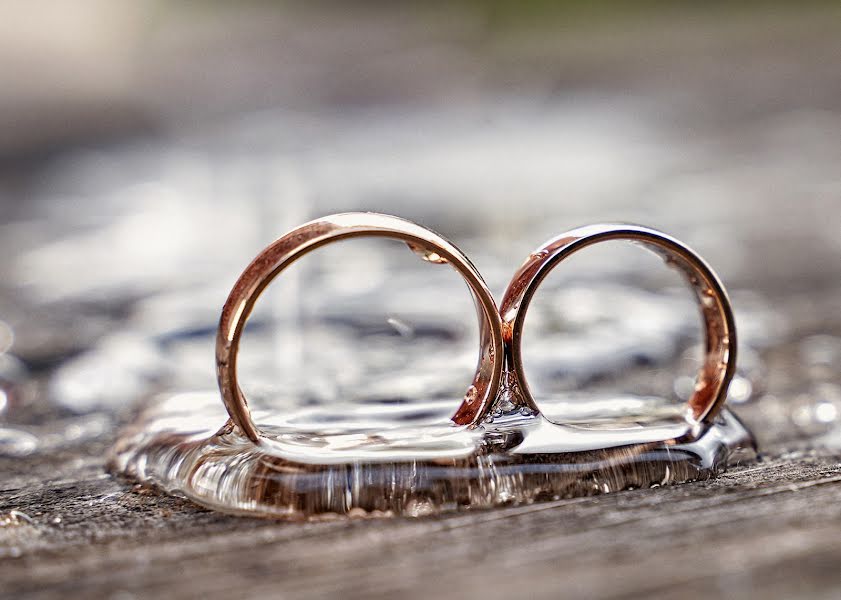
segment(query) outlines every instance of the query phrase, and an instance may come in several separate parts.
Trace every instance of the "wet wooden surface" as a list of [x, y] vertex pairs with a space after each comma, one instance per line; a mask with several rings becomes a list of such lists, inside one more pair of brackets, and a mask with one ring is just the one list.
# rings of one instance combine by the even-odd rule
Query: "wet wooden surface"
[[[839, 389], [841, 368], [837, 353], [815, 366], [804, 359], [804, 343], [818, 335], [823, 341], [841, 339], [841, 248], [826, 231], [841, 231], [841, 189], [838, 178], [841, 150], [841, 86], [837, 67], [841, 43], [835, 10], [828, 17], [770, 21], [769, 34], [755, 37], [726, 34], [720, 45], [705, 26], [673, 29], [662, 52], [631, 36], [638, 59], [626, 70], [619, 46], [604, 46], [611, 29], [574, 57], [584, 61], [577, 77], [573, 58], [554, 76], [558, 48], [536, 45], [510, 61], [535, 66], [540, 84], [518, 75], [534, 96], [559, 88], [607, 90], [615, 98], [651, 94], [679, 136], [697, 137], [712, 160], [677, 174], [697, 177], [702, 196], [729, 182], [735, 196], [745, 189], [756, 190], [756, 197], [718, 200], [716, 209], [741, 221], [779, 209], [781, 219], [757, 219], [721, 241], [745, 253], [726, 270], [728, 286], [759, 293], [787, 326], [759, 351], [763, 362], [754, 399], [735, 409], [758, 434], [762, 460], [732, 467], [716, 480], [478, 512], [466, 512], [428, 518], [283, 522], [227, 516], [108, 476], [104, 463], [117, 426], [131, 416], [123, 406], [117, 418], [85, 425], [103, 429], [92, 436], [79, 431], [77, 423], [49, 403], [44, 385], [62, 356], [80, 352], [66, 336], [97, 336], [91, 331], [61, 335], [83, 308], [35, 307], [28, 319], [56, 324], [46, 348], [20, 337], [17, 348], [32, 373], [33, 399], [4, 419], [35, 431], [60, 431], [70, 442], [22, 457], [0, 457], [0, 577], [0, 598], [319, 598], [464, 597], [487, 598], [600, 598], [663, 597], [838, 598], [841, 593], [841, 433], [836, 423], [809, 424], [811, 407]], [[505, 83], [464, 84], [467, 67], [448, 64], [445, 79], [462, 92], [506, 93]], [[3, 289], [3, 318], [27, 313], [19, 295]], [[27, 220], [29, 209], [8, 193], [2, 206], [9, 219]], [[478, 53], [470, 33], [454, 50], [462, 59]], [[21, 173], [4, 176], [5, 191], [20, 191]], [[380, 85], [395, 74], [389, 62], [373, 77]], [[106, 318], [105, 327], [120, 328], [120, 307]], [[662, 206], [646, 205], [656, 225]], [[737, 174], [732, 181], [720, 175], [725, 166]]]
[[[767, 398], [741, 407], [740, 414], [756, 429], [763, 452], [762, 460], [735, 466], [715, 480], [507, 508], [416, 519], [342, 519], [308, 523], [282, 522], [227, 516], [113, 478], [104, 472], [104, 456], [113, 434], [109, 433], [59, 453], [0, 460], [4, 476], [0, 498], [0, 515], [16, 509], [28, 518], [0, 528], [5, 555], [0, 561], [3, 597], [84, 598], [173, 597], [395, 597], [575, 597], [590, 598], [718, 596], [768, 598], [835, 598], [841, 583], [841, 459], [836, 428], [819, 444], [794, 434], [788, 420], [770, 414], [791, 402], [808, 383], [808, 370], [793, 359], [785, 344], [766, 354], [769, 390], [777, 390], [784, 403], [774, 407]], [[829, 332], [841, 332], [838, 314], [824, 317]]]
[[468, 597], [577, 597], [620, 598], [654, 594], [659, 597], [746, 596], [761, 598], [836, 597], [839, 582], [841, 466], [836, 458], [806, 454], [774, 458], [736, 469], [713, 481], [436, 518], [288, 523], [229, 517], [198, 508], [188, 502], [149, 493], [105, 477], [94, 467], [68, 481], [49, 481], [3, 492], [3, 509], [14, 506], [34, 516], [35, 526], [22, 525], [2, 535], [22, 547], [23, 557], [2, 560], [3, 595], [9, 597], [258, 597]]

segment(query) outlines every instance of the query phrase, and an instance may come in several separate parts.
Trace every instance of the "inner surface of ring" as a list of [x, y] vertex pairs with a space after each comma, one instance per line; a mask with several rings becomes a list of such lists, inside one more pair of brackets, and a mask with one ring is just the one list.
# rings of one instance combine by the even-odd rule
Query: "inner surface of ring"
[[[632, 226], [597, 226], [575, 230], [552, 240], [531, 254], [512, 281], [501, 304], [504, 331], [510, 350], [511, 367], [525, 396], [524, 401], [545, 412], [549, 405], [541, 407], [539, 399], [534, 398], [526, 378], [522, 347], [523, 328], [529, 304], [541, 283], [558, 264], [579, 250], [602, 241], [621, 240], [634, 242], [656, 253], [670, 266], [678, 270], [691, 287], [702, 316], [704, 337], [704, 358], [683, 411], [690, 423], [709, 422], [715, 418], [726, 397], [726, 389], [735, 367], [735, 334], [732, 314], [726, 294], [716, 276], [696, 254], [676, 240], [653, 230]], [[615, 356], [621, 353], [617, 347], [611, 354]], [[589, 404], [594, 407], [594, 400], [590, 397]], [[623, 404], [618, 400], [614, 405]]]
[[[405, 243], [427, 263], [450, 264], [467, 284], [472, 294], [479, 321], [480, 355], [473, 380], [446, 428], [436, 429], [442, 436], [427, 436], [428, 450], [434, 455], [473, 450], [470, 441], [446, 439], [454, 421], [458, 425], [470, 425], [479, 421], [496, 393], [501, 371], [501, 336], [496, 305], [473, 267], [454, 247], [434, 234], [416, 226], [404, 228], [403, 220], [394, 219], [394, 229], [383, 229], [381, 220], [373, 230], [338, 219], [338, 224], [327, 219], [328, 227], [319, 227], [315, 244], [301, 235], [301, 227], [265, 249], [246, 270], [234, 289], [228, 302], [236, 319], [224, 319], [220, 325], [221, 354], [220, 387], [233, 423], [254, 441], [264, 444], [283, 438], [284, 455], [295, 454], [298, 448], [302, 454], [293, 458], [317, 460], [344, 459], [362, 446], [366, 455], [388, 448], [387, 454], [393, 459], [396, 445], [407, 445], [407, 451], [415, 452], [411, 436], [418, 437], [416, 432], [404, 439], [395, 422], [435, 422], [442, 402], [411, 406], [404, 403], [363, 407], [352, 418], [329, 415], [330, 406], [313, 407], [290, 414], [272, 414], [253, 405], [254, 419], [247, 407], [244, 419], [241, 408], [246, 403], [236, 379], [237, 354], [244, 323], [260, 294], [274, 278], [296, 260], [314, 249], [331, 242], [356, 237], [375, 237], [396, 239]], [[387, 294], [411, 294], [413, 282], [391, 277], [395, 289], [384, 289]], [[406, 325], [397, 319], [388, 323], [384, 317], [383, 325], [394, 328], [400, 336], [406, 333]], [[364, 437], [366, 427], [380, 432], [373, 440]], [[231, 399], [224, 396], [226, 390], [237, 392]], [[443, 364], [434, 375], [439, 376], [448, 365]], [[290, 239], [298, 243], [290, 248], [285, 241]], [[406, 365], [422, 371], [425, 365]], [[432, 353], [444, 360], [447, 353]], [[329, 435], [313, 435], [326, 430]], [[260, 421], [259, 431], [253, 421]], [[253, 428], [254, 437], [249, 434], [249, 427]], [[422, 287], [415, 292], [422, 296]], [[435, 364], [431, 359], [425, 366]]]

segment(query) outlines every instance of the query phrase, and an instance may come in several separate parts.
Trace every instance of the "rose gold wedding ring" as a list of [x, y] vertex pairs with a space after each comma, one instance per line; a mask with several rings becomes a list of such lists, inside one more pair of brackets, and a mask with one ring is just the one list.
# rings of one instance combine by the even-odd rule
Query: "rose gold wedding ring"
[[453, 424], [467, 426], [480, 424], [495, 402], [504, 370], [507, 384], [520, 390], [520, 401], [539, 413], [540, 408], [529, 389], [522, 358], [523, 325], [529, 305], [541, 282], [562, 261], [578, 251], [600, 242], [622, 240], [639, 244], [661, 256], [667, 264], [681, 271], [695, 293], [704, 323], [705, 357], [697, 376], [695, 389], [687, 404], [686, 416], [690, 423], [699, 426], [712, 422], [724, 404], [736, 364], [736, 338], [734, 317], [728, 296], [717, 276], [701, 257], [681, 242], [661, 232], [641, 226], [622, 224], [600, 224], [574, 229], [550, 240], [533, 252], [512, 278], [498, 309], [484, 281], [474, 266], [460, 250], [438, 234], [404, 219], [375, 213], [346, 213], [325, 217], [300, 226], [272, 243], [255, 258], [237, 280], [223, 308], [216, 343], [217, 380], [230, 420], [227, 426], [235, 427], [256, 443], [261, 433], [251, 417], [247, 402], [237, 380], [237, 356], [242, 332], [259, 296], [278, 274], [300, 257], [330, 242], [357, 237], [380, 237], [401, 240], [432, 262], [448, 263], [462, 275], [472, 293], [480, 326], [480, 354], [473, 382], [452, 417]]
[[503, 343], [498, 310], [494, 300], [478, 271], [458, 248], [438, 234], [404, 219], [386, 215], [370, 213], [344, 213], [325, 217], [300, 226], [269, 245], [248, 265], [235, 284], [223, 308], [216, 340], [216, 363], [218, 384], [232, 424], [255, 443], [260, 441], [260, 431], [252, 419], [247, 402], [237, 381], [237, 355], [245, 324], [260, 295], [273, 279], [292, 263], [306, 254], [331, 242], [358, 237], [377, 237], [401, 240], [432, 262], [448, 263], [459, 272], [468, 285], [474, 299], [480, 326], [480, 355], [474, 380], [452, 417], [456, 425], [474, 425], [481, 420], [497, 395], [503, 366]]
[[736, 338], [734, 317], [728, 296], [717, 276], [701, 257], [681, 242], [661, 232], [641, 226], [621, 224], [599, 224], [574, 229], [551, 239], [533, 252], [513, 277], [505, 293], [500, 306], [506, 351], [507, 367], [517, 379], [525, 401], [539, 411], [539, 405], [530, 393], [524, 370], [521, 350], [523, 327], [528, 307], [541, 282], [562, 261], [578, 251], [598, 243], [613, 240], [623, 240], [638, 243], [660, 255], [667, 264], [681, 271], [694, 290], [703, 318], [705, 337], [705, 359], [698, 373], [694, 392], [688, 401], [688, 419], [698, 424], [710, 423], [722, 408], [727, 396], [727, 389], [735, 371], [736, 361]]

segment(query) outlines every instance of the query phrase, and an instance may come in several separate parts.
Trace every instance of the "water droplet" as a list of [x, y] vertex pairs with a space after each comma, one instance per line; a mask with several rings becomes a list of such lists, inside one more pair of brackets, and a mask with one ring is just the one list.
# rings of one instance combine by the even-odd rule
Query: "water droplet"
[[405, 505], [404, 513], [406, 516], [419, 517], [430, 515], [435, 512], [435, 505], [428, 499], [412, 499]]
[[728, 389], [728, 401], [738, 404], [744, 403], [751, 399], [753, 392], [753, 387], [751, 381], [745, 377], [737, 375], [732, 380]]
[[817, 422], [827, 424], [834, 422], [838, 416], [838, 408], [831, 402], [824, 401], [817, 404], [814, 409], [814, 417]]
[[828, 383], [824, 383], [817, 386], [808, 393], [799, 396], [794, 400], [790, 415], [791, 420], [804, 434], [815, 435], [827, 432], [835, 426], [841, 413], [841, 387]]
[[51, 521], [51, 523], [57, 525], [61, 523], [62, 522], [62, 518], [59, 516], [55, 516]]
[[32, 525], [34, 522], [32, 518], [24, 512], [16, 510], [12, 510], [5, 514], [0, 514], [0, 527], [15, 526], [26, 524]]
[[401, 337], [408, 338], [414, 337], [414, 328], [406, 322], [395, 317], [387, 317], [387, 323], [393, 327]]
[[437, 252], [411, 243], [407, 243], [407, 246], [417, 255], [423, 260], [435, 264], [447, 264], [448, 262], [446, 258], [445, 258]]
[[795, 425], [801, 429], [808, 430], [813, 423], [812, 414], [812, 407], [803, 401], [791, 411], [791, 418]]
[[464, 396], [464, 401], [468, 404], [472, 404], [477, 400], [478, 396], [478, 389], [472, 384], [467, 390]]
[[8, 456], [17, 457], [29, 455], [36, 450], [39, 444], [38, 438], [32, 434], [21, 430], [5, 427], [7, 428], [0, 428], [0, 456]]

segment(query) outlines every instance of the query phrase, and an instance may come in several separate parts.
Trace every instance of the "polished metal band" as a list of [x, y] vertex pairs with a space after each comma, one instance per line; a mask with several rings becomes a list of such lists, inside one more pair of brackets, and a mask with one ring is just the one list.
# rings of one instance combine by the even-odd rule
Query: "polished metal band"
[[354, 237], [384, 237], [404, 241], [415, 251], [423, 252], [435, 262], [448, 263], [460, 273], [472, 292], [480, 325], [480, 355], [474, 379], [452, 419], [457, 425], [473, 425], [480, 421], [497, 394], [503, 366], [503, 346], [497, 306], [481, 275], [463, 253], [451, 243], [436, 233], [404, 219], [375, 213], [344, 213], [317, 219], [295, 229], [269, 245], [248, 265], [235, 284], [223, 308], [216, 340], [216, 364], [218, 385], [232, 424], [254, 442], [259, 442], [260, 433], [252, 418], [237, 378], [237, 358], [240, 341], [245, 324], [261, 293], [277, 275], [296, 260], [325, 244]]
[[727, 390], [736, 368], [736, 338], [734, 317], [727, 293], [716, 275], [700, 256], [680, 241], [654, 229], [629, 224], [596, 224], [571, 230], [548, 241], [535, 250], [518, 270], [510, 282], [500, 305], [504, 338], [510, 363], [507, 367], [512, 370], [528, 403], [539, 411], [539, 407], [530, 392], [523, 367], [522, 352], [522, 335], [527, 309], [540, 284], [551, 271], [564, 260], [583, 248], [605, 241], [622, 240], [638, 243], [660, 255], [667, 264], [680, 270], [694, 290], [703, 318], [705, 337], [705, 358], [697, 377], [695, 391], [688, 401], [688, 417], [697, 423], [710, 423], [722, 408], [727, 396]]

